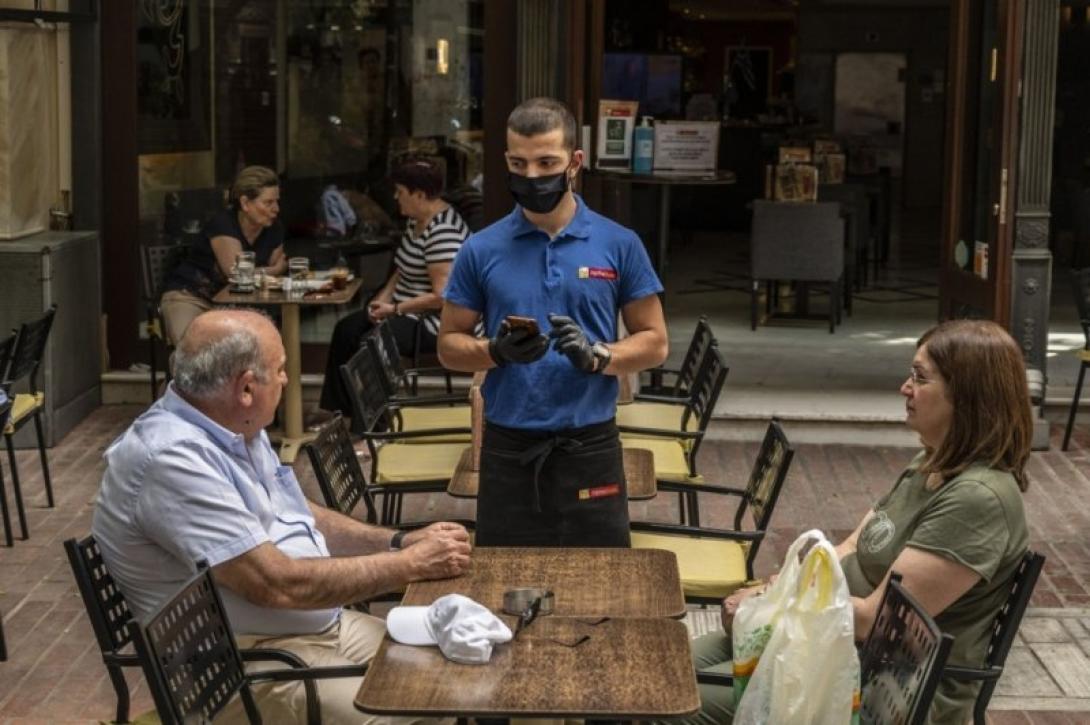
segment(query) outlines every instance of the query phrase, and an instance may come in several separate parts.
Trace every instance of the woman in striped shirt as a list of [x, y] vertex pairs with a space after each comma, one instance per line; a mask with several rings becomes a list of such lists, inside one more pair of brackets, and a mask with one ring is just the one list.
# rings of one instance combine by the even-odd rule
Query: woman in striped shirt
[[366, 309], [351, 314], [340, 320], [334, 329], [320, 402], [322, 408], [352, 416], [350, 396], [341, 379], [339, 367], [350, 359], [373, 326], [384, 320], [391, 326], [401, 355], [435, 352], [442, 297], [454, 258], [470, 231], [460, 215], [440, 197], [443, 185], [442, 170], [435, 164], [426, 160], [409, 160], [395, 169], [391, 176], [400, 213], [410, 219], [396, 254], [394, 271], [383, 287], [371, 298]]

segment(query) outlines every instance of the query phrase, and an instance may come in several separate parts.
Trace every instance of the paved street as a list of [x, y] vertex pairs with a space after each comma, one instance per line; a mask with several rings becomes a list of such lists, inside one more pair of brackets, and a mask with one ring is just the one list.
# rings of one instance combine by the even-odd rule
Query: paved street
[[[65, 538], [85, 535], [89, 529], [94, 497], [102, 471], [101, 453], [138, 411], [138, 407], [102, 407], [50, 452], [58, 507], [46, 510], [37, 456], [31, 450], [18, 454], [31, 531], [30, 541], [17, 541], [12, 549], [0, 546], [0, 609], [8, 641], [10, 661], [0, 664], [0, 722], [85, 722], [111, 718], [115, 701], [60, 544]], [[1071, 451], [1034, 454], [1030, 470], [1032, 485], [1026, 496], [1033, 546], [1048, 556], [1046, 567], [993, 706], [992, 723], [1090, 723], [1090, 552], [1086, 537], [1090, 522], [1090, 433], [1079, 429]], [[799, 532], [815, 526], [825, 529], [835, 540], [847, 534], [915, 452], [909, 449], [840, 445], [800, 445], [767, 541], [759, 557], [758, 572], [769, 570]], [[741, 483], [756, 452], [757, 444], [710, 441], [701, 449], [700, 468], [709, 480]], [[466, 517], [472, 513], [472, 502], [457, 502], [444, 495], [407, 497], [406, 517]], [[633, 505], [634, 517], [669, 521], [676, 517], [676, 496], [662, 495], [652, 501]], [[152, 708], [150, 699], [138, 676], [134, 675], [133, 714]], [[704, 522], [726, 526], [730, 511], [704, 502]], [[316, 494], [305, 456], [296, 467], [308, 493]], [[711, 610], [692, 616], [694, 629], [706, 628], [718, 616]], [[1061, 431], [1053, 427], [1054, 446]]]

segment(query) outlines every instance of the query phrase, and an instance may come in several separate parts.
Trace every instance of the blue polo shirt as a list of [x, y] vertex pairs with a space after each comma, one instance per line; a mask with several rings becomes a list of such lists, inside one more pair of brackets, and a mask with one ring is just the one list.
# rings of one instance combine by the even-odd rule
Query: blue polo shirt
[[[568, 315], [580, 325], [591, 342], [616, 340], [618, 312], [626, 304], [664, 290], [636, 233], [590, 210], [576, 194], [577, 210], [569, 225], [553, 239], [529, 222], [518, 205], [509, 215], [470, 237], [459, 251], [443, 296], [446, 300], [480, 313], [488, 336], [494, 336], [507, 314], [534, 317], [545, 335], [550, 330], [549, 313]], [[486, 420], [499, 425], [532, 431], [560, 431], [601, 423], [614, 417], [618, 382], [616, 376], [585, 373], [575, 368], [567, 357], [550, 348], [544, 357], [530, 365], [510, 364], [489, 371], [483, 389]]]

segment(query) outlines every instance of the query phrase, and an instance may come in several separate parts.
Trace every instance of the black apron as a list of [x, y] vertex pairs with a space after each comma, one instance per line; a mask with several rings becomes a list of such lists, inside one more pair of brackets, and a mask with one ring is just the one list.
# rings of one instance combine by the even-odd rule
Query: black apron
[[481, 452], [475, 545], [480, 546], [595, 547], [630, 547], [628, 504], [621, 442], [613, 419], [605, 422], [577, 429], [553, 432], [541, 432], [512, 429], [486, 422]]

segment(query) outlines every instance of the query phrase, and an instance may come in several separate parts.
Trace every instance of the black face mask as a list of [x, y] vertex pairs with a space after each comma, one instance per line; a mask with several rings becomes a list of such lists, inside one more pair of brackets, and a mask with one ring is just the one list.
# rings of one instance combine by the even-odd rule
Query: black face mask
[[508, 171], [508, 187], [513, 197], [520, 206], [533, 213], [545, 214], [554, 210], [560, 202], [568, 189], [568, 176], [566, 168], [563, 172], [556, 174], [531, 178]]

